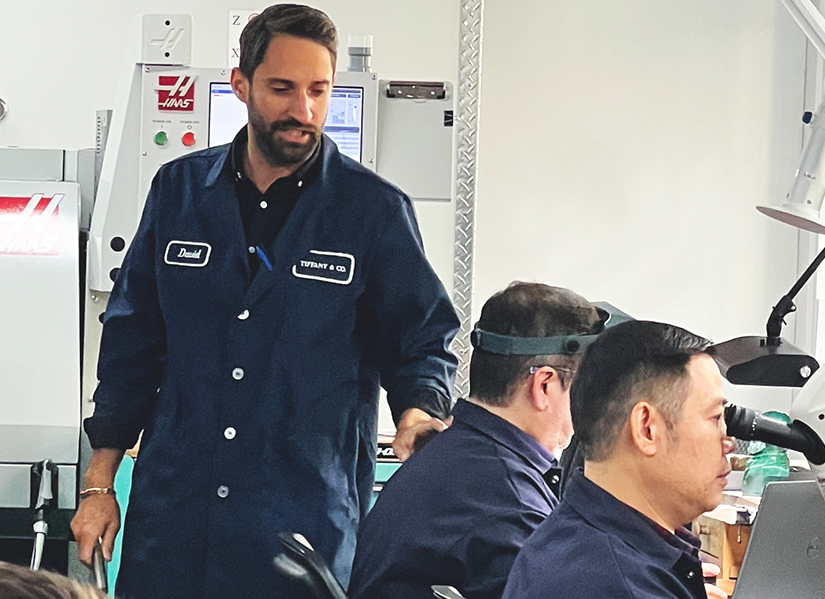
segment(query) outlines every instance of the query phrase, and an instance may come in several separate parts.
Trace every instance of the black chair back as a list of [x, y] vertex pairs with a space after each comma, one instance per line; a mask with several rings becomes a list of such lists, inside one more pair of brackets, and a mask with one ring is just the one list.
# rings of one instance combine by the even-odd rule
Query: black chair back
[[303, 536], [295, 533], [280, 533], [279, 537], [282, 543], [284, 551], [273, 559], [273, 564], [277, 571], [287, 578], [299, 584], [305, 588], [311, 597], [318, 599], [347, 599], [343, 589], [321, 556], [317, 554]]

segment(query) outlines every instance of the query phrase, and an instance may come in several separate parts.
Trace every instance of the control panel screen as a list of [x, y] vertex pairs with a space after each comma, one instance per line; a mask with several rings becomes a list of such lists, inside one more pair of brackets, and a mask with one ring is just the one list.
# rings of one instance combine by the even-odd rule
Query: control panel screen
[[[362, 156], [364, 88], [335, 86], [331, 94], [329, 109], [324, 131], [336, 144], [341, 152], [360, 163]], [[247, 114], [246, 107], [234, 94], [229, 83], [214, 82], [210, 83], [210, 98], [208, 136], [208, 143], [210, 147], [231, 142], [236, 134], [247, 122]]]
[[361, 162], [362, 154], [362, 125], [364, 92], [363, 88], [347, 87], [337, 87], [333, 88], [324, 131], [336, 144], [341, 152], [356, 161]]
[[247, 108], [235, 95], [229, 83], [221, 83], [211, 82], [210, 87], [209, 120], [208, 125], [208, 143], [209, 147], [230, 143], [238, 132], [247, 122]]

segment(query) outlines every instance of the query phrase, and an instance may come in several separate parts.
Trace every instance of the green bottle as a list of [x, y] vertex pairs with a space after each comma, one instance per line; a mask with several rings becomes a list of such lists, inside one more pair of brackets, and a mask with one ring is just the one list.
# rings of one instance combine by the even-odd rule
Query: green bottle
[[[743, 478], [742, 489], [744, 495], [753, 496], [761, 496], [765, 487], [769, 482], [787, 479], [789, 475], [789, 459], [785, 449], [759, 441], [751, 441], [748, 446], [748, 453], [752, 456], [746, 465]], [[769, 418], [787, 424], [791, 422], [789, 416], [780, 412], [770, 411], [762, 414], [762, 418]]]

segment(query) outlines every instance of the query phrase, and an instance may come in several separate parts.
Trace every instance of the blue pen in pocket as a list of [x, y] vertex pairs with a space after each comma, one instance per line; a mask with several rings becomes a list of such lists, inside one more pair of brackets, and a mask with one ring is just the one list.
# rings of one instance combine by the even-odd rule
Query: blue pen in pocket
[[256, 247], [256, 252], [258, 256], [263, 263], [269, 271], [273, 271], [273, 267], [266, 254], [264, 250], [259, 246]]

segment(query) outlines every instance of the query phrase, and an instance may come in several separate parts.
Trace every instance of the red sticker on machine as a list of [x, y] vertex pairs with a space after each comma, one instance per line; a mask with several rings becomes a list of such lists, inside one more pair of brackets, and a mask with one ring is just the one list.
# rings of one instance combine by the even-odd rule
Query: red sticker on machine
[[0, 254], [35, 255], [57, 255], [59, 251], [59, 227], [58, 206], [65, 195], [57, 193], [48, 198], [42, 194], [35, 194], [30, 197], [0, 197]]
[[194, 101], [195, 91], [194, 84], [196, 76], [185, 75], [175, 76], [168, 76], [160, 75], [158, 81], [158, 110], [163, 111], [194, 111]]

